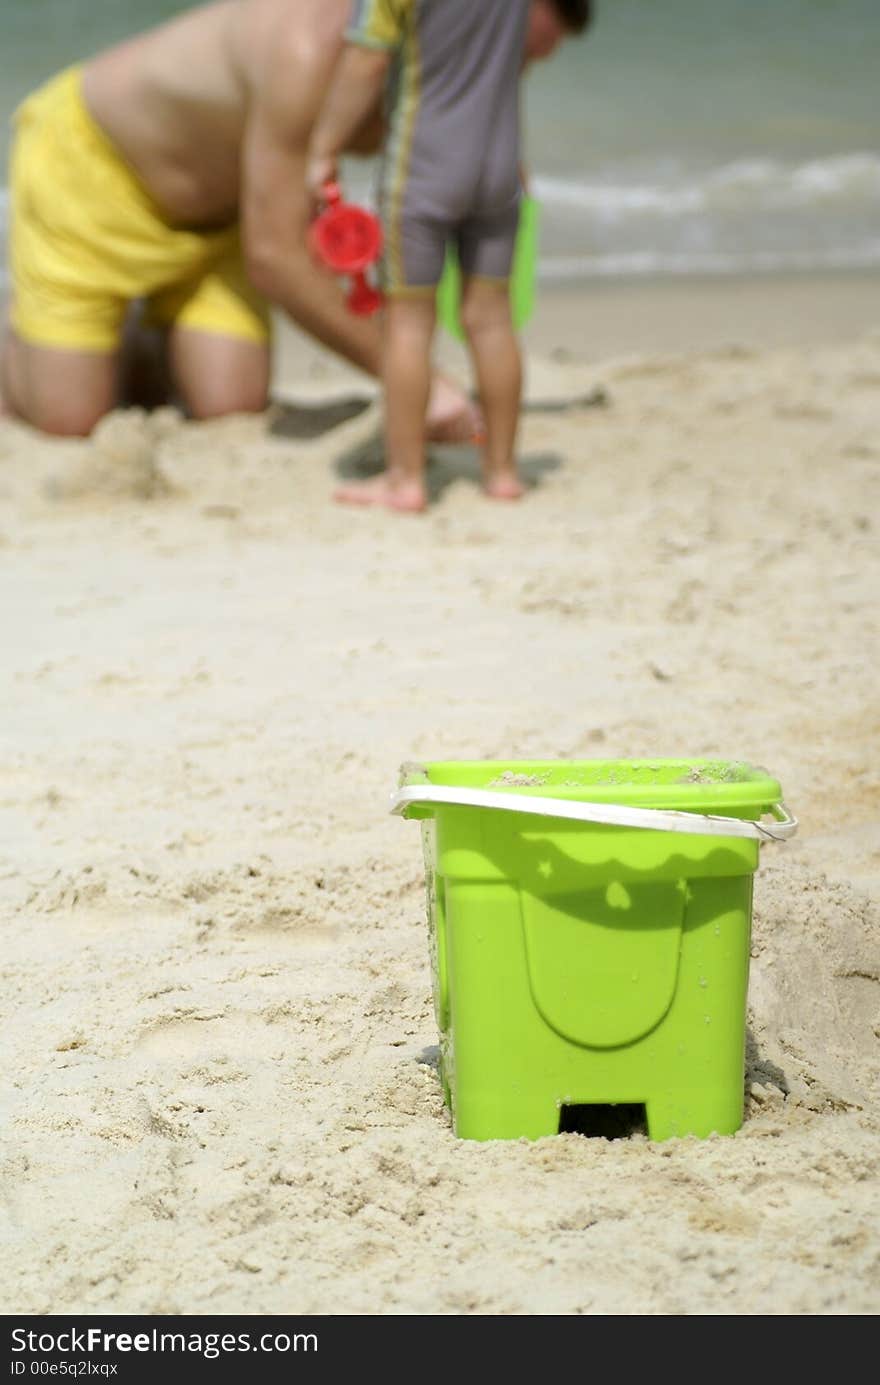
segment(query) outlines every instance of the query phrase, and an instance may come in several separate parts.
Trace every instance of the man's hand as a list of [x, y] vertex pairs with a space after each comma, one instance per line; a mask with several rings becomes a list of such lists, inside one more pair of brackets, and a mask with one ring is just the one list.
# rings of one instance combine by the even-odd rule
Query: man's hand
[[306, 187], [314, 207], [319, 209], [325, 198], [325, 188], [328, 182], [336, 183], [338, 179], [336, 158], [318, 154], [314, 154], [310, 151], [306, 168]]

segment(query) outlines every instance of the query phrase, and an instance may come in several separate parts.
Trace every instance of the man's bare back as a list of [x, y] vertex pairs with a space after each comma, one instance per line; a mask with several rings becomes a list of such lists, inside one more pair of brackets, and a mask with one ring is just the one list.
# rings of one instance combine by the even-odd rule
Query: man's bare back
[[[307, 249], [307, 231], [313, 208], [304, 182], [308, 139], [338, 53], [349, 12], [349, 0], [223, 0], [196, 8], [93, 57], [82, 68], [80, 83], [84, 107], [156, 206], [168, 228], [203, 233], [230, 226], [239, 230], [243, 270], [251, 287], [316, 340], [374, 377], [380, 372], [381, 356], [378, 323], [348, 313], [339, 281], [316, 266]], [[0, 367], [0, 404], [49, 432], [85, 434], [114, 403], [119, 375], [119, 350], [66, 349], [7, 330]], [[171, 372], [187, 407], [197, 416], [266, 407], [270, 363], [269, 344], [182, 326], [168, 334]], [[440, 434], [472, 430], [472, 409], [461, 389], [438, 378], [432, 409]], [[379, 142], [378, 111], [352, 144], [352, 152], [370, 152]]]
[[196, 226], [223, 224], [238, 220], [241, 190], [242, 151], [248, 120], [260, 98], [269, 103], [274, 92], [283, 85], [285, 113], [292, 141], [299, 125], [305, 139], [316, 111], [325, 79], [332, 70], [349, 9], [348, 0], [219, 0], [188, 12], [95, 56], [84, 68], [83, 89], [91, 113], [174, 224]]

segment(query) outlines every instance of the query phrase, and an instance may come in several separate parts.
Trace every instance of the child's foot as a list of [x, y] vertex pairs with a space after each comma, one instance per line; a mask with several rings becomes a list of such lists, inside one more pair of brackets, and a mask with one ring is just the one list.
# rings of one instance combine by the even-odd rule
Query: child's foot
[[339, 503], [363, 506], [378, 506], [405, 513], [419, 513], [427, 509], [427, 495], [424, 485], [418, 481], [394, 481], [386, 473], [365, 480], [351, 482], [335, 490], [333, 499]]
[[484, 493], [491, 499], [508, 501], [520, 499], [525, 493], [526, 488], [516, 474], [511, 472], [501, 472], [484, 478]]

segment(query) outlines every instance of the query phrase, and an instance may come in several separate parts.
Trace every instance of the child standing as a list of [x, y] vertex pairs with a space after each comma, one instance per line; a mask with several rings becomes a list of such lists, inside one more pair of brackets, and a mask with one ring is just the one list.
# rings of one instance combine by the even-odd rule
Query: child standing
[[530, 0], [355, 0], [352, 24], [310, 144], [308, 184], [316, 200], [326, 180], [335, 180], [339, 153], [377, 101], [396, 57], [389, 128], [382, 165], [379, 205], [386, 237], [382, 272], [385, 295], [384, 370], [387, 457], [385, 470], [378, 477], [344, 486], [335, 494], [338, 501], [418, 512], [426, 507], [424, 421], [430, 385], [430, 355], [436, 320], [435, 301], [449, 239], [456, 243], [462, 274], [461, 318], [473, 364], [486, 425], [483, 482], [487, 496], [510, 501], [524, 494], [514, 457], [522, 388], [521, 356], [511, 317], [509, 280], [519, 216], [519, 83]]

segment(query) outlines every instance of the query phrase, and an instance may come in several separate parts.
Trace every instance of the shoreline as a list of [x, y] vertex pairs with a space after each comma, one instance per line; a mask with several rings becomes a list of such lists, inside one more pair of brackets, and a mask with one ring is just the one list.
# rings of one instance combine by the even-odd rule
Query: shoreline
[[[880, 269], [821, 271], [770, 271], [744, 274], [646, 275], [555, 280], [536, 284], [534, 313], [520, 334], [526, 352], [599, 364], [623, 355], [672, 354], [729, 348], [770, 349], [841, 344], [880, 328]], [[276, 313], [275, 378], [287, 382], [300, 375], [317, 379], [340, 376], [373, 385], [365, 376], [307, 337], [290, 321]], [[463, 347], [440, 331], [437, 341], [440, 359], [453, 368], [467, 365]], [[0, 317], [8, 306], [4, 279], [0, 271]]]
[[630, 352], [661, 353], [714, 349], [734, 344], [765, 349], [810, 345], [830, 345], [852, 339], [880, 325], [880, 272], [854, 271], [811, 272], [795, 271], [744, 275], [684, 276], [584, 281], [539, 286], [534, 317], [523, 334], [526, 345], [538, 350], [563, 347], [590, 361]]

